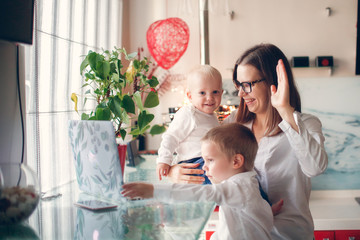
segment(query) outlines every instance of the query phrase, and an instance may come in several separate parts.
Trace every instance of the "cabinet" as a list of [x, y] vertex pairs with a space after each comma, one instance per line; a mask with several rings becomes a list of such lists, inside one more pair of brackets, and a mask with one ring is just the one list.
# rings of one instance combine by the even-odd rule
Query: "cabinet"
[[336, 230], [335, 233], [335, 239], [338, 240], [360, 240], [360, 230]]
[[[315, 231], [314, 234], [315, 240], [360, 240], [360, 230], [338, 230], [334, 231]], [[209, 240], [214, 231], [206, 231], [205, 238], [207, 240]]]
[[315, 240], [335, 240], [335, 231], [315, 231], [314, 234]]
[[314, 232], [315, 240], [360, 240], [360, 230], [337, 230], [333, 231], [316, 231]]

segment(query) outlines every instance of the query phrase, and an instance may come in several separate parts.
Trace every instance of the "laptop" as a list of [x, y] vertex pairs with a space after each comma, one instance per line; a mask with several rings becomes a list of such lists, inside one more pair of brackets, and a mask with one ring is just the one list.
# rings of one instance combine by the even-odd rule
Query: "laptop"
[[117, 146], [115, 137], [113, 124], [109, 121], [97, 121], [93, 120], [89, 121], [83, 120], [69, 120], [68, 125], [68, 131], [70, 143], [73, 154], [77, 180], [79, 188], [82, 191], [95, 196], [113, 200], [119, 200], [123, 201], [125, 199], [121, 194], [123, 179]]

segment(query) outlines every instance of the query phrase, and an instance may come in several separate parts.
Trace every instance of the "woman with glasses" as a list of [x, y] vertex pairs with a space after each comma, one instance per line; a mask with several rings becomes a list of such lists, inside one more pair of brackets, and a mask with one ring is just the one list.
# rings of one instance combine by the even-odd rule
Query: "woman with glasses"
[[[279, 207], [283, 199], [283, 205], [279, 213], [274, 215], [274, 226], [272, 233], [272, 239], [313, 239], [314, 226], [309, 207], [309, 200], [311, 188], [311, 178], [324, 172], [328, 163], [327, 155], [324, 148], [325, 139], [322, 132], [322, 124], [318, 118], [309, 114], [301, 113], [301, 102], [287, 58], [279, 48], [271, 44], [261, 44], [248, 49], [236, 62], [233, 74], [233, 79], [235, 86], [239, 91], [240, 103], [238, 109], [225, 119], [223, 123], [239, 122], [251, 129], [256, 137], [259, 146], [255, 162], [255, 169], [258, 174], [258, 180], [270, 201]], [[201, 169], [193, 169], [197, 164], [177, 164], [171, 167], [169, 175], [173, 182], [184, 183], [202, 183], [204, 179], [193, 174], [204, 174]]]
[[328, 161], [324, 146], [324, 139], [321, 122], [317, 117], [309, 114], [301, 113], [301, 106], [300, 97], [296, 87], [289, 63], [281, 50], [272, 44], [261, 44], [248, 49], [236, 62], [233, 74], [233, 80], [235, 87], [239, 90], [240, 104], [237, 110], [232, 113], [224, 122], [239, 122], [251, 129], [255, 135], [259, 145], [255, 164], [255, 168], [258, 174], [258, 179], [263, 189], [268, 195], [270, 202], [276, 203], [283, 199], [284, 203], [279, 213], [274, 218], [274, 227], [272, 233], [272, 239], [313, 239], [314, 226], [309, 207], [309, 200], [311, 188], [311, 182], [310, 178], [318, 175], [325, 171]]

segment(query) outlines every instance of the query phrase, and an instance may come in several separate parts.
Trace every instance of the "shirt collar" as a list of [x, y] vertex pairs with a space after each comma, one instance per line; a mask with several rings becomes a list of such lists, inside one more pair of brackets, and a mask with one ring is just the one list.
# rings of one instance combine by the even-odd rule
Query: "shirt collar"
[[257, 175], [257, 173], [253, 170], [249, 171], [236, 174], [232, 176], [226, 180], [223, 181], [233, 181], [237, 179], [248, 178], [250, 178]]

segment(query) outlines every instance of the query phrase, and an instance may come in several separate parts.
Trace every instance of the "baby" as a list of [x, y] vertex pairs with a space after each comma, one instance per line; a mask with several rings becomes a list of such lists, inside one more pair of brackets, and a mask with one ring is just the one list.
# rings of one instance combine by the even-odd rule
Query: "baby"
[[219, 224], [216, 232], [212, 235], [211, 239], [270, 239], [270, 234], [273, 224], [273, 214], [269, 205], [260, 195], [256, 173], [253, 169], [254, 167], [254, 162], [258, 147], [256, 139], [252, 132], [247, 128], [238, 123], [232, 123], [213, 128], [202, 138], [201, 147], [202, 156], [204, 160], [204, 164], [203, 169], [210, 180], [212, 184], [208, 185], [186, 184], [161, 184], [139, 183], [132, 183], [124, 184], [122, 194], [127, 197], [133, 198], [137, 197], [146, 198], [153, 198], [164, 201], [169, 201], [173, 200], [182, 201], [213, 201], [220, 206], [219, 211]]
[[[171, 165], [184, 162], [189, 163], [200, 163], [198, 168], [202, 169], [203, 161], [201, 158], [201, 152], [200, 139], [205, 135], [207, 131], [214, 127], [219, 125], [217, 117], [214, 112], [220, 105], [223, 91], [222, 88], [222, 78], [220, 72], [210, 65], [200, 65], [188, 73], [187, 78], [187, 96], [191, 104], [184, 106], [179, 110], [176, 113], [166, 132], [162, 135], [162, 141], [158, 152], [159, 156], [157, 160], [157, 173], [160, 180], [163, 176], [167, 176]], [[210, 183], [204, 174], [206, 184]], [[174, 153], [176, 153], [175, 159], [173, 159]]]

